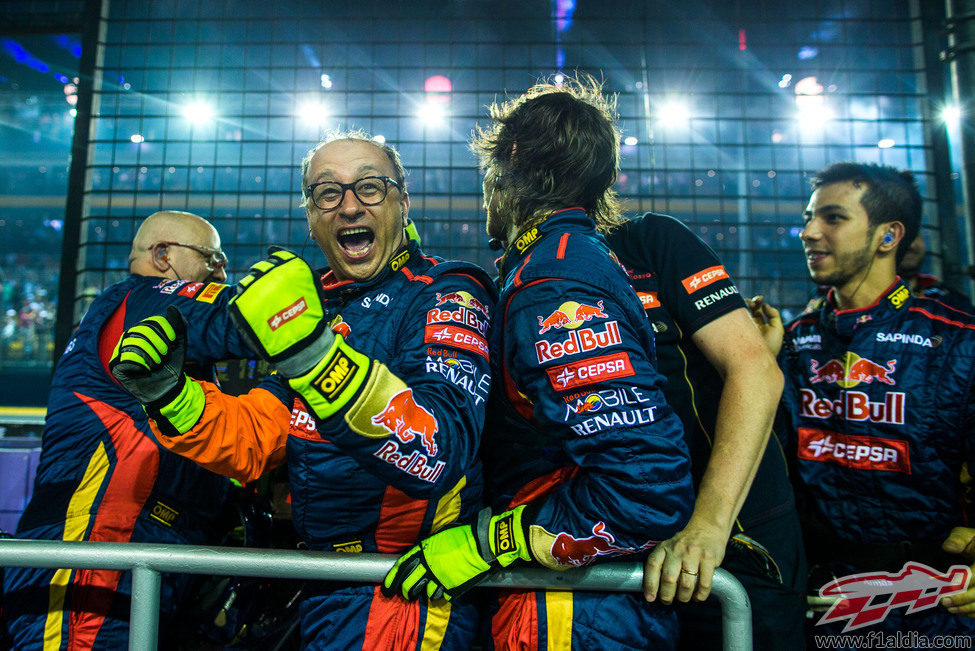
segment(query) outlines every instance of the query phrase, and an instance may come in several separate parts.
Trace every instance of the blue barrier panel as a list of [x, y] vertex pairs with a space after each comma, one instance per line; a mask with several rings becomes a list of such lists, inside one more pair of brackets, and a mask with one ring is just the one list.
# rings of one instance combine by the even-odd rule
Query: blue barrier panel
[[40, 439], [0, 438], [0, 529], [11, 533], [15, 530], [17, 522], [30, 497], [34, 478], [40, 453]]

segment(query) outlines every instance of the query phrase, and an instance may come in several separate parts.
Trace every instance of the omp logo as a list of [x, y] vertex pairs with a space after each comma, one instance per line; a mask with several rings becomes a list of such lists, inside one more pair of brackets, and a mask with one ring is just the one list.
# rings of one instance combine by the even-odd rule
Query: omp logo
[[436, 456], [439, 450], [434, 437], [438, 430], [438, 423], [434, 415], [415, 401], [412, 389], [404, 389], [391, 397], [382, 412], [371, 419], [373, 424], [381, 426], [394, 435], [403, 443], [408, 443], [418, 436], [424, 448], [429, 455]]
[[535, 342], [537, 359], [539, 363], [555, 360], [565, 356], [589, 352], [601, 348], [605, 348], [621, 344], [621, 338], [618, 324], [616, 320], [607, 322], [602, 330], [597, 332], [592, 328], [582, 328], [575, 331], [571, 331], [560, 341], [553, 342], [545, 341]]
[[168, 527], [171, 527], [173, 523], [180, 513], [172, 508], [162, 503], [157, 501], [150, 513], [150, 517], [155, 520]]
[[887, 298], [895, 309], [900, 309], [910, 296], [910, 292], [906, 286], [901, 286]]
[[495, 543], [498, 554], [513, 551], [516, 549], [513, 527], [514, 527], [514, 514], [508, 514], [499, 519], [495, 524]]
[[319, 376], [312, 383], [329, 402], [335, 401], [354, 376], [359, 367], [346, 355], [339, 349], [335, 356]]
[[409, 251], [404, 251], [394, 258], [390, 263], [390, 267], [393, 271], [397, 271], [401, 268], [406, 264], [410, 257]]
[[897, 360], [888, 360], [885, 365], [881, 365], [848, 350], [839, 359], [831, 359], [820, 367], [818, 360], [811, 360], [810, 369], [813, 375], [809, 377], [809, 381], [814, 384], [823, 383], [834, 383], [844, 389], [849, 389], [861, 383], [871, 384], [874, 380], [889, 385], [897, 384], [892, 376], [894, 372]]
[[720, 280], [729, 278], [724, 266], [716, 265], [703, 270], [686, 278], [681, 281], [688, 294], [691, 294], [712, 284]]
[[515, 246], [519, 253], [522, 253], [538, 239], [538, 230], [536, 226], [518, 238], [515, 242]]
[[303, 296], [294, 303], [275, 314], [267, 322], [273, 332], [289, 321], [295, 318], [307, 310], [307, 304]]
[[539, 334], [543, 334], [551, 329], [574, 329], [594, 318], [607, 318], [603, 308], [603, 301], [599, 301], [596, 306], [592, 306], [574, 301], [568, 301], [561, 304], [552, 314], [547, 317], [537, 316], [538, 322], [540, 327]]
[[910, 614], [935, 607], [943, 597], [966, 590], [971, 576], [971, 569], [960, 564], [950, 567], [946, 575], [924, 564], [911, 561], [906, 563], [899, 573], [876, 572], [848, 575], [832, 581], [819, 588], [819, 596], [838, 599], [817, 623], [817, 625], [848, 620], [842, 631], [846, 632], [883, 621], [894, 608], [907, 607], [906, 613]]
[[363, 550], [363, 545], [361, 540], [357, 540], [352, 542], [340, 543], [333, 543], [333, 551], [341, 553], [361, 553]]
[[805, 460], [823, 462], [863, 470], [895, 471], [910, 474], [911, 470], [909, 445], [907, 441], [895, 439], [853, 435], [812, 428], [801, 427], [797, 429], [798, 437], [798, 457]]

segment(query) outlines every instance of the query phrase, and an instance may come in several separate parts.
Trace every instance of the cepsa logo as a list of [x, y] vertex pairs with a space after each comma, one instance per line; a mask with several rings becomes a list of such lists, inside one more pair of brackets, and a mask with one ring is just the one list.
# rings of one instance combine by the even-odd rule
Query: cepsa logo
[[547, 341], [539, 341], [535, 343], [537, 359], [539, 363], [543, 363], [561, 358], [566, 356], [584, 353], [621, 344], [621, 338], [618, 324], [616, 320], [607, 322], [601, 331], [597, 331], [592, 328], [583, 328], [571, 331], [560, 341], [553, 342]]
[[438, 326], [434, 325], [427, 325], [424, 331], [424, 342], [452, 346], [476, 353], [487, 359], [489, 358], [489, 348], [485, 339], [479, 335], [465, 328], [451, 325]]
[[848, 350], [844, 355], [837, 359], [831, 359], [821, 366], [816, 359], [811, 360], [810, 371], [814, 374], [808, 378], [812, 384], [825, 383], [834, 383], [842, 388], [847, 389], [854, 387], [861, 383], [869, 384], [875, 381], [890, 385], [897, 384], [892, 376], [894, 372], [897, 360], [888, 360], [886, 365], [881, 365]]
[[635, 372], [626, 351], [613, 354], [600, 356], [553, 367], [545, 370], [551, 385], [556, 391], [562, 391], [615, 379], [632, 376]]
[[798, 457], [805, 460], [829, 463], [861, 470], [873, 470], [901, 472], [907, 474], [911, 473], [909, 446], [908, 441], [867, 436], [852, 435], [811, 428], [800, 427], [797, 431], [798, 435]]
[[436, 456], [439, 450], [434, 437], [438, 430], [438, 423], [434, 415], [415, 401], [412, 389], [404, 389], [391, 397], [382, 412], [371, 419], [373, 424], [381, 426], [394, 435], [403, 443], [408, 443], [418, 436], [423, 447], [429, 455]]
[[720, 265], [716, 265], [703, 270], [688, 277], [682, 280], [683, 285], [688, 294], [692, 294], [718, 281], [729, 277], [727, 272], [724, 267]]
[[846, 632], [883, 621], [894, 608], [907, 607], [906, 613], [912, 613], [936, 607], [942, 598], [958, 592], [965, 591], [971, 578], [971, 569], [963, 565], [953, 565], [945, 575], [926, 565], [909, 560], [898, 573], [874, 572], [849, 575], [834, 580], [819, 588], [819, 596], [836, 600], [816, 625], [848, 620], [842, 631]]
[[268, 320], [268, 324], [273, 332], [289, 321], [295, 318], [307, 310], [307, 304], [303, 296], [295, 302], [275, 314]]
[[485, 318], [489, 317], [489, 307], [471, 294], [465, 291], [458, 291], [445, 294], [436, 293], [437, 307], [449, 303], [455, 303], [461, 306], [480, 312]]
[[574, 329], [594, 318], [607, 318], [603, 308], [603, 301], [599, 301], [596, 306], [592, 306], [574, 301], [568, 301], [561, 304], [552, 314], [547, 317], [537, 316], [538, 322], [540, 327], [539, 334], [543, 334], [551, 329]]

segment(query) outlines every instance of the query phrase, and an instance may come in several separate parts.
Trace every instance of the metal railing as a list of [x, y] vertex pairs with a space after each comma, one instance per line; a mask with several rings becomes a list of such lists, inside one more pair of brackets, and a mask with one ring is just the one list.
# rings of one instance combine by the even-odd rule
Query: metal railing
[[[297, 551], [290, 550], [127, 543], [73, 542], [5, 539], [0, 541], [0, 566], [89, 569], [129, 570], [133, 571], [129, 650], [155, 650], [158, 637], [161, 572], [230, 576], [324, 580], [370, 583], [380, 582], [396, 559], [395, 555]], [[628, 592], [642, 591], [643, 568], [640, 562], [603, 564], [561, 572], [532, 568], [499, 571], [479, 585], [483, 587]], [[751, 609], [747, 594], [741, 584], [728, 572], [719, 568], [715, 572], [711, 594], [721, 602], [724, 651], [750, 651], [752, 647]]]

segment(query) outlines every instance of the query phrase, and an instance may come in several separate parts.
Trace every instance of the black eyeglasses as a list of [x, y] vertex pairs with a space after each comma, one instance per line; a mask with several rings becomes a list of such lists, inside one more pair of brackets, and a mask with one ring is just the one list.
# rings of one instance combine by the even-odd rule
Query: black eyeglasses
[[204, 256], [206, 269], [212, 272], [227, 265], [228, 259], [223, 250], [198, 245], [194, 245], [170, 241], [161, 241], [149, 247], [149, 250], [159, 246], [175, 246], [192, 249]]
[[361, 178], [349, 183], [342, 183], [334, 181], [325, 181], [306, 186], [306, 196], [310, 197], [315, 206], [322, 210], [331, 210], [337, 207], [344, 200], [345, 192], [351, 189], [354, 195], [362, 205], [370, 206], [382, 203], [386, 197], [390, 185], [400, 188], [400, 184], [392, 178], [385, 176], [370, 176]]

